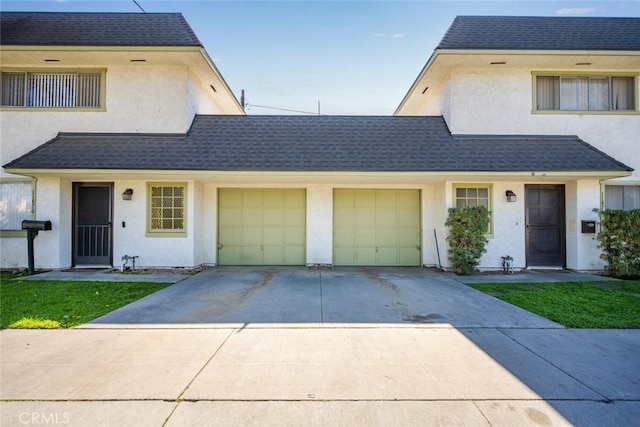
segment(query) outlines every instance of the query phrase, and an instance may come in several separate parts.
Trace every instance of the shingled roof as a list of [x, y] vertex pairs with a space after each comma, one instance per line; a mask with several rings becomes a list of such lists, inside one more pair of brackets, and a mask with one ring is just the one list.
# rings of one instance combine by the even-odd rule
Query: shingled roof
[[83, 13], [39, 12], [1, 12], [0, 17], [0, 44], [5, 45], [34, 46], [39, 45], [74, 46], [201, 46], [200, 42], [182, 15], [178, 13]]
[[417, 117], [385, 116], [242, 116], [202, 115], [196, 117], [188, 134], [134, 134], [62, 133], [52, 140], [6, 165], [7, 169], [74, 169], [228, 171], [319, 171], [406, 172], [429, 171], [451, 172], [468, 171], [516, 172], [521, 171], [631, 171], [629, 167], [615, 160], [574, 136], [452, 136], [441, 116]]
[[640, 18], [576, 17], [525, 17], [503, 16], [457, 16], [438, 46], [438, 49], [529, 50], [575, 50], [636, 51], [640, 50]]

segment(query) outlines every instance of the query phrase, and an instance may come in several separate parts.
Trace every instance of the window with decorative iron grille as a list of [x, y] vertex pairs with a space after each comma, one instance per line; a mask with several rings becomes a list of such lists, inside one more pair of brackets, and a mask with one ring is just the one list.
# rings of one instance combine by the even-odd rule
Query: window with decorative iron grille
[[10, 107], [53, 108], [99, 108], [102, 104], [102, 72], [41, 72], [3, 71], [1, 82], [1, 107]]
[[166, 183], [148, 183], [148, 234], [160, 233], [164, 235], [170, 234], [183, 235], [186, 233], [186, 192], [187, 188], [186, 184]]

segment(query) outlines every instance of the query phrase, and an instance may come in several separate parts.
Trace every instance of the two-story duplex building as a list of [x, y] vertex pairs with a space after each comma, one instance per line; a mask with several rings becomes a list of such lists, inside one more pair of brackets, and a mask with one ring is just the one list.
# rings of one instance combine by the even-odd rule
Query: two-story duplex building
[[[629, 30], [639, 34], [638, 20], [625, 21], [627, 26], [609, 25], [597, 34], [607, 51], [554, 46], [546, 51], [540, 45], [527, 55], [515, 48], [457, 47], [446, 44], [470, 31], [456, 20], [393, 116], [247, 116], [180, 14], [104, 14], [2, 13], [2, 102], [0, 122], [2, 129], [2, 268], [26, 265], [26, 240], [17, 229], [22, 218], [51, 219], [54, 230], [40, 233], [36, 243], [36, 266], [46, 268], [94, 265], [118, 265], [123, 255], [139, 255], [138, 265], [153, 267], [213, 265], [446, 265], [446, 208], [457, 205], [486, 204], [492, 212], [489, 247], [480, 267], [499, 268], [501, 256], [512, 255], [516, 267], [564, 267], [583, 270], [602, 268], [593, 233], [581, 233], [581, 221], [596, 219], [592, 209], [600, 206], [602, 186], [617, 179], [638, 185], [631, 169], [638, 161], [630, 157], [638, 130], [638, 37], [629, 39]], [[587, 78], [587, 94], [603, 92], [605, 79], [608, 92], [607, 110], [587, 111], [580, 104], [556, 111], [556, 97], [561, 109], [573, 76], [580, 98]], [[594, 25], [588, 21], [544, 19], [564, 37], [589, 38], [574, 28]], [[604, 61], [593, 75], [573, 72], [576, 63]], [[498, 24], [485, 38], [508, 39], [501, 31], [514, 33], [516, 24]], [[559, 36], [543, 30], [537, 35], [549, 44]]]

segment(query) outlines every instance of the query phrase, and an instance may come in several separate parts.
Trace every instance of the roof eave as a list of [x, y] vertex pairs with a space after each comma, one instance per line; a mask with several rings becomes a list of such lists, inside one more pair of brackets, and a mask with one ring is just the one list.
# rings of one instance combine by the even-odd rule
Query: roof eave
[[236, 170], [232, 171], [220, 170], [160, 170], [110, 169], [66, 169], [9, 167], [4, 170], [9, 173], [36, 178], [43, 177], [59, 177], [75, 179], [80, 178], [86, 179], [112, 177], [125, 177], [131, 179], [173, 179], [201, 181], [214, 181], [218, 183], [249, 183], [262, 184], [266, 182], [277, 183], [332, 183], [337, 185], [357, 183], [400, 184], [422, 185], [447, 181], [484, 181], [561, 182], [582, 179], [606, 180], [631, 176], [631, 171], [611, 170], [557, 171], [310, 171], [278, 171]]

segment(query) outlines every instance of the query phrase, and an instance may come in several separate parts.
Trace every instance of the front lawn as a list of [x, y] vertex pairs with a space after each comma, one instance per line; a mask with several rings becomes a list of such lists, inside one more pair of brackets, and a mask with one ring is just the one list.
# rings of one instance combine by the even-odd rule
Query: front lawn
[[0, 328], [69, 328], [85, 323], [170, 285], [172, 283], [61, 281], [4, 279], [0, 285]]
[[469, 284], [467, 285], [529, 311], [571, 328], [604, 328], [625, 329], [640, 328], [640, 281], [622, 281], [610, 282], [575, 282], [553, 283], [529, 283]]

